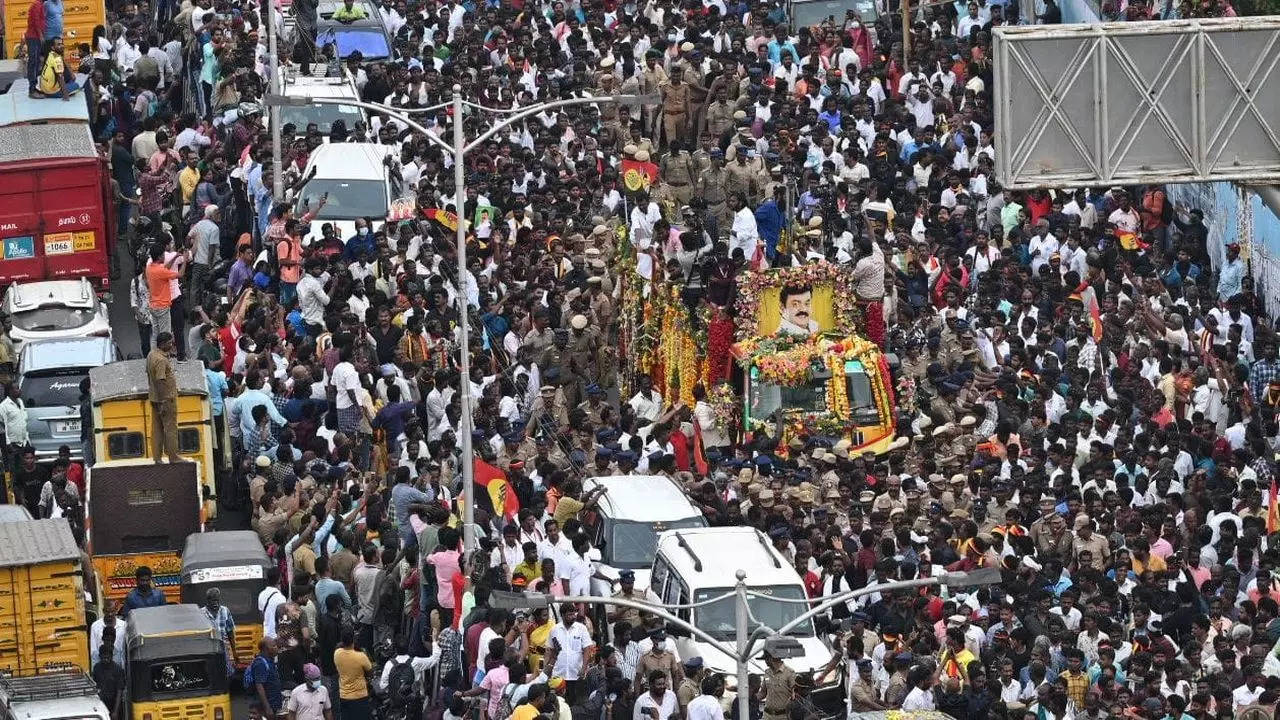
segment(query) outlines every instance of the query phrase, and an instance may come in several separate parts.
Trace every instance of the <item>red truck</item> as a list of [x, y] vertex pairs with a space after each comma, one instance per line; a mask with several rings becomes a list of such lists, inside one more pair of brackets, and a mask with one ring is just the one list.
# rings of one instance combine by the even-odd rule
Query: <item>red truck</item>
[[69, 100], [29, 98], [25, 79], [18, 79], [0, 98], [0, 287], [23, 281], [88, 278], [101, 293], [108, 289], [116, 231], [115, 203], [108, 164], [98, 153], [91, 134], [89, 111], [83, 92]]

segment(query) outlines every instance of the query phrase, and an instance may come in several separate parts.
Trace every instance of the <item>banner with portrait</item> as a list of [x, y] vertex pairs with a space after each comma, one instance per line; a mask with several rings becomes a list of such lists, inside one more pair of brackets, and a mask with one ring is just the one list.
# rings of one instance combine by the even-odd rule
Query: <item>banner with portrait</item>
[[829, 285], [790, 284], [763, 289], [759, 295], [756, 335], [767, 336], [781, 333], [804, 336], [836, 329], [833, 304], [833, 287]]
[[851, 289], [851, 280], [847, 269], [825, 262], [797, 266], [744, 272], [739, 278], [737, 300], [737, 338], [742, 340], [752, 337], [768, 337], [782, 333], [799, 336], [831, 332], [847, 335], [858, 333], [858, 315]]

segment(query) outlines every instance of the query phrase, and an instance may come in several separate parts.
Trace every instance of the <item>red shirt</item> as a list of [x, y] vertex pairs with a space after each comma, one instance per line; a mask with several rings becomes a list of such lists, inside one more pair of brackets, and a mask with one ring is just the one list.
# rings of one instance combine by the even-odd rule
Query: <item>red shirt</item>
[[238, 340], [241, 335], [240, 329], [234, 324], [230, 324], [219, 329], [218, 334], [219, 340], [222, 346], [222, 355], [224, 359], [224, 370], [229, 373], [238, 349]]
[[85, 494], [84, 468], [81, 463], [73, 462], [68, 465], [66, 474], [67, 480], [75, 485], [79, 492], [79, 496], [83, 498]]
[[45, 8], [43, 4], [43, 0], [34, 0], [29, 6], [27, 24], [23, 39], [36, 40], [42, 40], [47, 24]]

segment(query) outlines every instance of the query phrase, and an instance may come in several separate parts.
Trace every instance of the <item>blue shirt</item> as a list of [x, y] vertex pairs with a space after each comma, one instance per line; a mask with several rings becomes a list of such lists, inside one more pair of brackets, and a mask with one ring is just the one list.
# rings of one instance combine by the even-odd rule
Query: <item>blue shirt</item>
[[374, 428], [384, 428], [386, 436], [388, 448], [393, 451], [398, 450], [398, 437], [403, 431], [407, 421], [412, 415], [416, 406], [414, 402], [406, 401], [389, 404], [382, 408], [375, 416], [372, 424]]
[[241, 432], [246, 438], [250, 432], [256, 431], [256, 425], [252, 416], [252, 409], [260, 405], [266, 407], [271, 422], [277, 425], [285, 425], [288, 421], [283, 417], [275, 406], [271, 396], [259, 389], [246, 389], [239, 397]]
[[784, 217], [775, 200], [769, 199], [760, 205], [755, 211], [758, 233], [765, 242], [766, 250], [766, 257], [771, 260], [776, 256], [776, 249], [784, 222]]
[[45, 11], [46, 15], [46, 26], [44, 34], [44, 39], [49, 40], [56, 37], [62, 37], [64, 33], [64, 14], [65, 10], [63, 0], [44, 0]]
[[206, 381], [210, 397], [212, 411], [214, 416], [222, 416], [224, 411], [224, 398], [229, 390], [227, 381], [224, 375], [221, 371], [216, 371], [206, 368], [205, 373]]
[[126, 618], [133, 609], [149, 607], [157, 607], [167, 605], [167, 600], [163, 591], [153, 585], [149, 594], [142, 594], [138, 588], [132, 589], [126, 597], [120, 614]]
[[366, 231], [363, 235], [358, 233], [346, 241], [346, 245], [343, 254], [344, 259], [352, 263], [366, 255], [370, 257], [377, 257], [377, 249], [373, 234], [366, 227]]
[[321, 578], [316, 582], [315, 591], [317, 607], [327, 607], [326, 602], [327, 598], [331, 595], [337, 595], [341, 597], [345, 607], [350, 608], [352, 604], [351, 599], [344, 585], [340, 582], [331, 578]]
[[433, 498], [410, 484], [405, 482], [401, 482], [393, 486], [391, 493], [391, 504], [395, 515], [394, 519], [402, 533], [410, 530], [409, 515], [409, 505], [413, 503], [431, 503]]
[[[275, 660], [259, 654], [254, 659], [245, 673], [245, 685], [250, 688], [257, 684], [261, 684], [268, 703], [274, 713], [278, 714], [283, 706], [283, 698], [281, 677]], [[256, 688], [251, 693], [251, 698], [256, 699]]]

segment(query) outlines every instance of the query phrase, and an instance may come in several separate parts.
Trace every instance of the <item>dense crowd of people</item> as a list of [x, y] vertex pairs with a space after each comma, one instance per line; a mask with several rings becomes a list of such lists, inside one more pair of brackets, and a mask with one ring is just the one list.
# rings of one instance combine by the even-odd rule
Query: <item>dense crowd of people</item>
[[[122, 244], [139, 250], [129, 294], [144, 352], [204, 363], [215, 417], [231, 444], [219, 499], [243, 505], [276, 566], [258, 603], [267, 637], [244, 677], [256, 716], [353, 720], [396, 711], [412, 718], [714, 720], [739, 713], [703, 657], [678, 657], [656, 616], [615, 608], [602, 617], [573, 605], [516, 612], [490, 606], [496, 590], [583, 594], [600, 555], [582, 526], [600, 498], [581, 482], [594, 475], [668, 474], [715, 525], [753, 525], [795, 566], [811, 598], [952, 570], [1001, 567], [1003, 583], [955, 593], [934, 587], [876, 593], [836, 607], [817, 625], [838, 659], [817, 674], [842, 678], [850, 710], [936, 710], [964, 719], [1228, 718], [1280, 700], [1280, 604], [1274, 500], [1280, 346], [1239, 246], [1215, 264], [1201, 212], [1172, 204], [1162, 187], [1003, 189], [994, 172], [992, 26], [1061, 21], [1056, 4], [956, 2], [916, 12], [908, 44], [897, 21], [865, 23], [856, 13], [794, 28], [782, 1], [392, 2], [369, 6], [394, 37], [392, 59], [376, 62], [315, 45], [316, 2], [297, 0], [270, 14], [286, 32], [280, 59], [311, 73], [350, 78], [363, 100], [409, 110], [444, 139], [460, 119], [472, 138], [495, 121], [491, 112], [558, 99], [656, 93], [657, 105], [577, 104], [542, 112], [492, 137], [465, 158], [466, 206], [454, 208], [453, 159], [391, 115], [331, 128], [284, 126], [283, 164], [274, 167], [262, 101], [278, 63], [268, 55], [263, 6], [244, 0], [111, 3], [110, 22], [63, 62], [61, 0], [35, 0], [26, 42], [33, 93], [59, 97], [85, 91], [117, 191]], [[619, 337], [624, 287], [671, 287], [731, 312], [743, 271], [814, 263], [849, 266], [867, 337], [898, 357], [897, 444], [878, 457], [839, 437], [751, 438], [713, 412], [703, 387], [690, 407], [637, 369]], [[323, 206], [272, 198], [277, 174], [291, 199], [305, 192], [307, 159], [324, 143], [371, 142], [391, 148], [388, 172], [417, 206], [411, 219], [362, 218], [349, 238], [323, 219]], [[749, 691], [752, 720], [842, 714], [807, 701], [816, 678], [773, 658]], [[476, 549], [462, 548], [461, 433], [469, 431], [480, 467], [503, 472], [515, 505], [475, 492]], [[32, 508], [44, 516], [75, 505], [63, 462]], [[471, 308], [469, 385], [459, 375], [459, 303]], [[625, 597], [656, 600], [626, 574], [610, 579]], [[474, 104], [458, 119], [446, 105], [455, 84]], [[466, 222], [467, 263], [460, 267], [452, 228]], [[336, 19], [365, 17], [365, 4], [346, 0]], [[229, 617], [211, 595], [210, 615], [226, 635]], [[692, 457], [695, 426], [711, 464]], [[459, 386], [470, 392], [472, 417], [462, 419]], [[150, 586], [121, 611], [153, 602]]]

